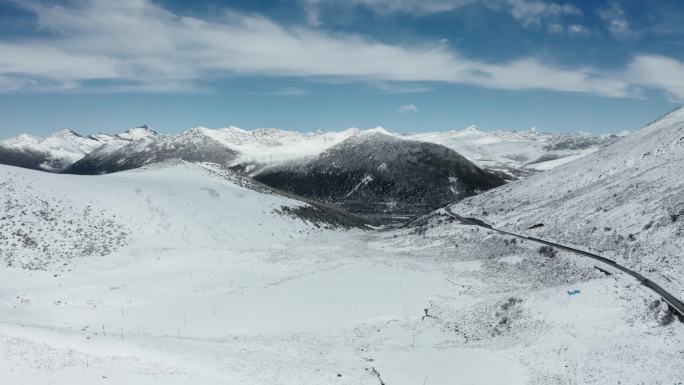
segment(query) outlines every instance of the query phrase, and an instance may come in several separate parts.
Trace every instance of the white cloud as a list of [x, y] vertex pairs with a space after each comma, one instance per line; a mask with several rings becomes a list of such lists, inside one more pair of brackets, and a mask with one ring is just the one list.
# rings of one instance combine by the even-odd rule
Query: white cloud
[[563, 70], [547, 66], [534, 59], [523, 59], [504, 65], [482, 65], [482, 83], [491, 87], [507, 89], [550, 89], [549, 85], [553, 84], [553, 89], [558, 91], [581, 92], [593, 93], [608, 96], [619, 97], [628, 95], [628, 83], [623, 79], [601, 74], [590, 68], [582, 68], [571, 70]]
[[407, 105], [402, 105], [398, 108], [398, 112], [401, 114], [410, 113], [414, 113], [419, 111], [418, 107], [413, 104], [405, 104]]
[[[36, 14], [44, 37], [18, 41], [0, 41], [0, 90], [8, 91], [54, 89], [93, 89], [92, 80], [100, 86], [95, 90], [102, 91], [105, 83], [112, 91], [199, 91], [217, 77], [248, 75], [302, 77], [332, 81], [357, 81], [395, 86], [397, 90], [424, 91], [426, 87], [414, 85], [424, 83], [455, 83], [514, 90], [535, 89], [591, 93], [615, 97], [632, 96], [640, 86], [663, 89], [671, 95], [683, 95], [678, 85], [656, 69], [664, 67], [670, 70], [682, 64], [672, 59], [668, 65], [661, 57], [656, 65], [640, 56], [623, 71], [607, 73], [591, 68], [561, 68], [530, 57], [504, 63], [489, 63], [465, 57], [437, 42], [426, 45], [389, 45], [352, 34], [333, 34], [306, 27], [285, 27], [263, 17], [230, 12], [211, 21], [174, 14], [147, 0], [124, 0], [116, 2], [105, 0], [84, 0], [71, 7], [46, 6], [30, 0], [19, 3]], [[637, 68], [647, 72], [635, 73]]]
[[572, 36], [587, 36], [591, 35], [591, 31], [583, 25], [579, 24], [572, 24], [565, 26], [559, 23], [551, 23], [547, 25], [547, 29], [550, 33], [559, 34], [566, 34]]
[[635, 57], [629, 65], [627, 70], [624, 76], [630, 79], [637, 84], [651, 88], [664, 90], [673, 102], [680, 102], [684, 101], [684, 63], [671, 58], [655, 55], [643, 55]]

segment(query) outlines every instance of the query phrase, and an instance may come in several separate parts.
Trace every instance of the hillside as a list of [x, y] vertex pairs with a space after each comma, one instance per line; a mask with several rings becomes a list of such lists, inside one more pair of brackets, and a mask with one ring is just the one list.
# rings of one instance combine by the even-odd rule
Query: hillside
[[537, 236], [590, 249], [617, 260], [672, 289], [684, 297], [684, 262], [681, 257], [684, 252], [684, 132], [684, 109], [677, 109], [620, 141], [586, 157], [544, 173], [538, 174], [467, 200], [453, 207], [454, 211], [480, 218], [502, 228], [514, 231], [526, 231], [527, 227], [540, 223], [545, 225], [527, 232]]

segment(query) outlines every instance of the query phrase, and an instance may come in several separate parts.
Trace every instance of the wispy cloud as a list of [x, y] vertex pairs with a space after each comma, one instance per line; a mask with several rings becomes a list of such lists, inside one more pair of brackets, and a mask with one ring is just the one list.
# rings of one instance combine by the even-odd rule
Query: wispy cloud
[[418, 107], [413, 104], [404, 104], [406, 105], [401, 105], [398, 109], [399, 114], [414, 113], [419, 111]]
[[[556, 22], [560, 16], [582, 16], [582, 11], [572, 4], [555, 2], [546, 0], [418, 0], [348, 0], [342, 4], [353, 5], [361, 5], [367, 7], [380, 14], [402, 13], [416, 15], [426, 15], [453, 11], [467, 6], [476, 5], [506, 12], [525, 26], [540, 26], [550, 19]], [[333, 4], [339, 5], [341, 3], [334, 0], [304, 0], [308, 10], [317, 16], [313, 19], [317, 26], [320, 22], [316, 5]]]
[[574, 35], [588, 35], [591, 33], [587, 28], [582, 25], [578, 24], [572, 24], [568, 26], [567, 31], [569, 34]]
[[549, 18], [556, 20], [560, 16], [568, 15], [581, 16], [582, 11], [572, 4], [563, 4], [540, 0], [504, 0], [510, 8], [510, 12], [512, 16], [526, 26], [536, 25], [540, 26]]
[[548, 31], [555, 34], [565, 34], [571, 36], [590, 36], [591, 32], [588, 28], [580, 24], [573, 24], [565, 25], [557, 23], [552, 23], [547, 26]]
[[313, 9], [318, 5], [329, 3], [345, 4], [352, 6], [362, 5], [382, 14], [388, 14], [398, 12], [409, 13], [421, 15], [431, 14], [450, 11], [478, 2], [478, 0], [348, 0], [343, 3], [332, 0], [302, 0], [306, 3]]
[[386, 82], [373, 82], [372, 85], [383, 93], [388, 94], [402, 94], [421, 93], [430, 92], [434, 88], [423, 85], [418, 84], [414, 84], [410, 82], [394, 82], [390, 83]]
[[609, 6], [598, 10], [599, 17], [605, 21], [607, 25], [607, 29], [611, 32], [611, 34], [617, 37], [625, 37], [631, 34], [630, 26], [622, 6], [617, 2], [612, 2]]
[[[216, 77], [247, 75], [281, 76], [394, 84], [423, 82], [454, 83], [513, 90], [535, 89], [590, 93], [614, 97], [631, 96], [639, 86], [661, 88], [673, 96], [684, 99], [684, 91], [659, 71], [661, 66], [678, 68], [681, 63], [673, 59], [662, 58], [654, 65], [651, 57], [637, 57], [622, 70], [607, 73], [590, 67], [565, 68], [528, 57], [505, 63], [490, 63], [465, 57], [444, 44], [432, 43], [425, 45], [393, 45], [372, 40], [355, 34], [329, 33], [306, 26], [286, 27], [264, 17], [227, 11], [218, 17], [207, 20], [175, 14], [148, 0], [83, 0], [68, 6], [50, 6], [37, 1], [25, 0], [19, 4], [36, 14], [43, 37], [21, 40], [0, 40], [0, 91], [72, 89], [88, 88], [92, 82], [111, 84], [110, 90], [143, 91], [196, 91]], [[635, 68], [648, 72], [636, 75]]]

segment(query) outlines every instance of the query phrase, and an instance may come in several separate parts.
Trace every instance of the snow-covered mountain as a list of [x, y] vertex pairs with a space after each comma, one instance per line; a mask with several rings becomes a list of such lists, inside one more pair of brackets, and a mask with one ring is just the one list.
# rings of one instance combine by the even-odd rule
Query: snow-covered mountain
[[488, 132], [481, 131], [475, 126], [471, 126], [463, 130], [443, 132], [412, 134], [407, 136], [412, 139], [442, 144], [456, 151], [481, 166], [498, 169], [511, 170], [545, 171], [580, 158], [617, 141], [627, 134], [611, 135], [593, 135], [585, 133], [564, 134], [558, 133], [543, 133], [533, 128], [527, 131], [513, 132], [502, 131]]
[[100, 134], [84, 136], [70, 130], [63, 130], [45, 137], [37, 137], [25, 134], [9, 139], [0, 141], [0, 164], [3, 164], [39, 170], [54, 172], [60, 172], [88, 154], [105, 145], [117, 146], [136, 141], [156, 135], [156, 133], [145, 126], [131, 129], [124, 133], [116, 135]]
[[545, 225], [529, 232], [544, 238], [595, 250], [644, 274], [684, 297], [684, 181], [684, 107], [666, 115], [614, 144], [582, 158], [544, 173], [537, 174], [466, 200], [454, 206], [453, 211], [480, 218], [502, 228], [514, 231], [523, 231], [535, 223]]
[[37, 137], [29, 135], [22, 135], [0, 142], [0, 163], [39, 170], [58, 172], [97, 148], [114, 139], [107, 135], [85, 137], [69, 130], [63, 130], [45, 137]]
[[[67, 130], [42, 138], [24, 135], [0, 142], [0, 163], [55, 172], [60, 172], [93, 152], [93, 155], [76, 167], [79, 173], [101, 173], [111, 169], [117, 171], [180, 155], [189, 155], [190, 159], [212, 158], [243, 165], [261, 165], [293, 160], [303, 157], [318, 155], [327, 149], [351, 137], [361, 135], [379, 129], [363, 130], [354, 128], [337, 132], [322, 131], [307, 133], [271, 129], [243, 130], [233, 126], [221, 129], [195, 128], [177, 135], [158, 135], [145, 125], [117, 135], [102, 134], [85, 136]], [[461, 154], [481, 167], [499, 169], [517, 174], [550, 169], [566, 162], [577, 159], [619, 139], [616, 135], [595, 136], [587, 134], [564, 134], [542, 133], [533, 130], [522, 132], [484, 132], [472, 126], [461, 131], [409, 134], [389, 134], [400, 138], [441, 144]], [[205, 151], [212, 154], [203, 157], [198, 153], [200, 142], [206, 143], [208, 147]], [[226, 156], [218, 153], [221, 146], [227, 148], [234, 155]], [[141, 151], [149, 152], [154, 155], [142, 155]]]
[[242, 164], [271, 164], [319, 155], [325, 150], [350, 138], [380, 132], [397, 138], [439, 144], [452, 149], [482, 167], [505, 170], [520, 171], [526, 173], [547, 170], [579, 158], [617, 141], [624, 135], [593, 135], [585, 133], [565, 134], [539, 132], [535, 129], [519, 132], [500, 131], [490, 132], [481, 131], [475, 125], [462, 130], [406, 134], [393, 133], [380, 127], [364, 130], [353, 128], [337, 132], [320, 131], [308, 133], [304, 133], [274, 129], [260, 129], [248, 131], [235, 127], [214, 130], [205, 128], [199, 128], [204, 132], [239, 153], [236, 162]]
[[502, 185], [506, 182], [504, 174], [481, 169], [454, 151], [437, 144], [409, 140], [393, 136], [382, 130], [376, 130], [353, 136], [315, 156], [276, 164], [257, 171], [252, 177], [270, 186], [342, 208], [354, 213], [408, 215], [422, 214], [477, 193]]
[[230, 165], [237, 158], [237, 153], [220, 141], [215, 139], [212, 135], [208, 135], [206, 130], [200, 129], [193, 129], [178, 135], [142, 135], [133, 140], [126, 142], [119, 142], [111, 145], [103, 146], [85, 156], [64, 170], [65, 173], [86, 175], [103, 174], [128, 170], [172, 159], [178, 159], [193, 162], [210, 162], [226, 166]]
[[66, 169], [64, 173], [90, 175], [123, 171], [171, 159], [180, 159], [191, 162], [209, 162], [237, 170], [275, 188], [336, 206], [356, 213], [406, 215], [424, 214], [439, 207], [504, 183], [505, 175], [481, 169], [452, 150], [436, 144], [416, 141], [393, 135], [381, 129], [364, 131], [350, 130], [335, 134], [316, 133], [302, 134], [274, 130], [249, 132], [232, 127], [220, 130], [196, 128], [177, 135], [156, 135], [124, 144], [116, 143], [103, 146], [90, 153]]
[[102, 147], [88, 154], [64, 171], [75, 174], [99, 174], [122, 171], [169, 159], [180, 159], [196, 162], [213, 162], [229, 167], [236, 167], [243, 169], [297, 159], [318, 154], [330, 147], [350, 137], [360, 134], [361, 130], [351, 129], [336, 133], [303, 133], [273, 129], [263, 129], [248, 131], [235, 127], [212, 129], [197, 127], [176, 135], [158, 135], [145, 137], [123, 146], [119, 143]]

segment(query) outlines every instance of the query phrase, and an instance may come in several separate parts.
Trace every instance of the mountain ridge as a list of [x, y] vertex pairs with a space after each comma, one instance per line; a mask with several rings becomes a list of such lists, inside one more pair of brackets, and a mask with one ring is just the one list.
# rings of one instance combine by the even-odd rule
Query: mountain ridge
[[[270, 163], [319, 154], [328, 148], [350, 137], [375, 132], [381, 132], [398, 137], [435, 143], [444, 145], [463, 155], [480, 166], [504, 170], [522, 170], [534, 172], [550, 169], [566, 162], [579, 158], [619, 139], [623, 135], [594, 135], [583, 133], [567, 134], [543, 133], [536, 130], [522, 131], [502, 131], [484, 132], [473, 126], [460, 130], [402, 134], [390, 132], [381, 127], [364, 130], [356, 128], [337, 131], [296, 132], [272, 128], [248, 130], [233, 126], [217, 129], [211, 129], [199, 126], [179, 134], [165, 135], [180, 137], [191, 131], [200, 131], [239, 154], [236, 161], [240, 163]], [[83, 135], [71, 130], [65, 130], [43, 137], [39, 137], [23, 134], [0, 142], [0, 163], [52, 172], [61, 172], [105, 144], [119, 147], [127, 142], [152, 139], [162, 135], [143, 125], [118, 134], [99, 134]], [[51, 147], [41, 145], [41, 141], [50, 140], [55, 141], [54, 137], [67, 132], [83, 142], [87, 141], [92, 143], [67, 153], [59, 151], [60, 143]], [[49, 160], [53, 162], [48, 168], [39, 166]], [[68, 147], [69, 141], [64, 139], [60, 147]]]

